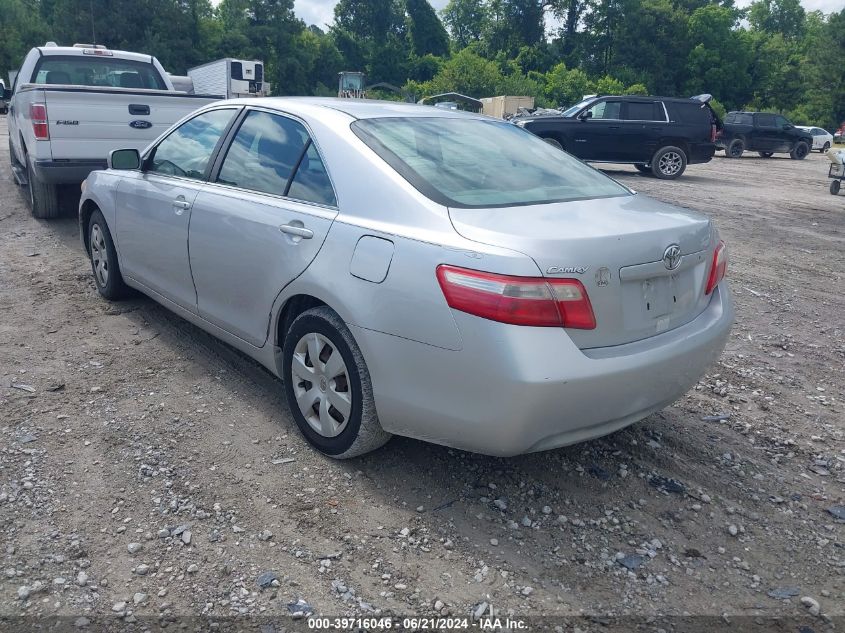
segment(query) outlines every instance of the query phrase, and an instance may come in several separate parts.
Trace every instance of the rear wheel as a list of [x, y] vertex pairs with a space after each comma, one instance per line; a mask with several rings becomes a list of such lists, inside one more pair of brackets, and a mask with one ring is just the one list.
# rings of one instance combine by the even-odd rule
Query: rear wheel
[[563, 150], [563, 145], [557, 140], [553, 138], [549, 137], [544, 137], [543, 140], [547, 143], [556, 148], [560, 150]]
[[652, 158], [650, 169], [655, 176], [662, 179], [674, 179], [680, 176], [684, 172], [687, 165], [687, 158], [685, 152], [680, 148], [673, 146], [666, 146], [658, 150]]
[[283, 378], [289, 407], [299, 429], [311, 444], [326, 455], [340, 459], [355, 457], [377, 449], [392, 437], [382, 429], [377, 416], [369, 373], [362, 354], [350, 331], [336, 312], [324, 306], [305, 311], [293, 321], [286, 335], [283, 350]]
[[840, 190], [841, 184], [839, 180], [833, 180], [830, 185], [830, 192], [833, 196], [838, 194]]
[[745, 145], [742, 139], [733, 139], [725, 149], [725, 155], [730, 158], [740, 158], [745, 150]]
[[27, 156], [26, 161], [27, 177], [31, 212], [34, 217], [42, 219], [49, 219], [59, 217], [60, 211], [57, 187], [39, 180], [35, 173], [30, 159]]
[[798, 142], [790, 153], [790, 158], [797, 160], [802, 160], [809, 154], [810, 148], [806, 142], [802, 141]]
[[759, 151], [758, 153], [761, 157], [766, 158], [770, 158], [773, 156], [773, 152], [763, 151]]

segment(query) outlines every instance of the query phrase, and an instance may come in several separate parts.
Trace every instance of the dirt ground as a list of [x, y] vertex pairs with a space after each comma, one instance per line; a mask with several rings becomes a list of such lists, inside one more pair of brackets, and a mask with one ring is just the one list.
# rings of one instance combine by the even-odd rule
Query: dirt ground
[[261, 614], [289, 626], [291, 612], [311, 609], [320, 615], [509, 615], [559, 630], [604, 631], [614, 623], [654, 631], [667, 616], [713, 616], [719, 624], [743, 616], [798, 618], [812, 631], [830, 628], [845, 612], [845, 522], [834, 516], [845, 503], [845, 198], [828, 194], [827, 160], [816, 152], [805, 160], [717, 157], [672, 183], [640, 175], [629, 167], [613, 167], [607, 173], [643, 193], [714, 216], [730, 251], [729, 277], [737, 305], [737, 323], [719, 364], [681, 401], [620, 433], [582, 445], [509, 459], [480, 456], [400, 438], [365, 458], [337, 463], [309, 449], [289, 414], [280, 383], [259, 366], [143, 297], [112, 305], [98, 297], [73, 217], [41, 222], [30, 217], [23, 191], [10, 178], [5, 119], [0, 121], [0, 531], [3, 543], [0, 618], [64, 616], [81, 629], [103, 617], [112, 624], [176, 624], [182, 616], [206, 616], [208, 623]]

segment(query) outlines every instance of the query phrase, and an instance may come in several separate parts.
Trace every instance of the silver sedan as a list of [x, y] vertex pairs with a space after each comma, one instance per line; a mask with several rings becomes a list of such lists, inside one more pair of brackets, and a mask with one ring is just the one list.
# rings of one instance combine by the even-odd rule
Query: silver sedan
[[611, 433], [662, 409], [685, 393], [721, 354], [735, 314], [725, 277], [726, 248], [709, 218], [641, 196], [516, 126], [480, 116], [430, 107], [352, 100], [281, 98], [219, 102], [196, 112], [167, 131], [145, 151], [117, 150], [109, 158], [109, 169], [92, 173], [84, 185], [79, 214], [81, 234], [100, 294], [114, 301], [134, 288], [254, 358], [282, 379], [293, 418], [311, 444], [327, 455], [343, 459], [371, 451], [396, 434], [492, 455], [509, 455], [554, 448]]

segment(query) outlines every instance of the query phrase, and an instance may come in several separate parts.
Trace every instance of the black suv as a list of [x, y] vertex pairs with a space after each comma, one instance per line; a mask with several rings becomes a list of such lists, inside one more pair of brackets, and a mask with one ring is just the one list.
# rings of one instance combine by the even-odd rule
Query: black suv
[[813, 143], [812, 135], [807, 131], [797, 128], [783, 116], [778, 114], [758, 112], [729, 112], [726, 116], [723, 128], [717, 137], [717, 147], [725, 151], [726, 156], [732, 158], [740, 158], [745, 150], [757, 151], [760, 156], [768, 158], [775, 153], [789, 153], [791, 158], [800, 160], [805, 158], [809, 153]]
[[512, 122], [537, 135], [554, 145], [585, 161], [634, 164], [637, 169], [664, 179], [674, 179], [681, 175], [688, 164], [709, 162], [715, 153], [714, 141], [721, 122], [709, 105], [710, 95], [701, 95], [690, 99], [634, 96], [603, 96], [587, 98], [559, 114], [531, 115], [513, 118]]

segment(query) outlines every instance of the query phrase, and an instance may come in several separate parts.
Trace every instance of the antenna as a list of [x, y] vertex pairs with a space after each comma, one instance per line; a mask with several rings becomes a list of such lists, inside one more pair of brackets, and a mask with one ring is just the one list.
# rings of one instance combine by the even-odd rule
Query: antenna
[[95, 46], [96, 44], [96, 39], [94, 22], [93, 7], [93, 0], [89, 0], [89, 9], [91, 22], [92, 36], [92, 45]]

